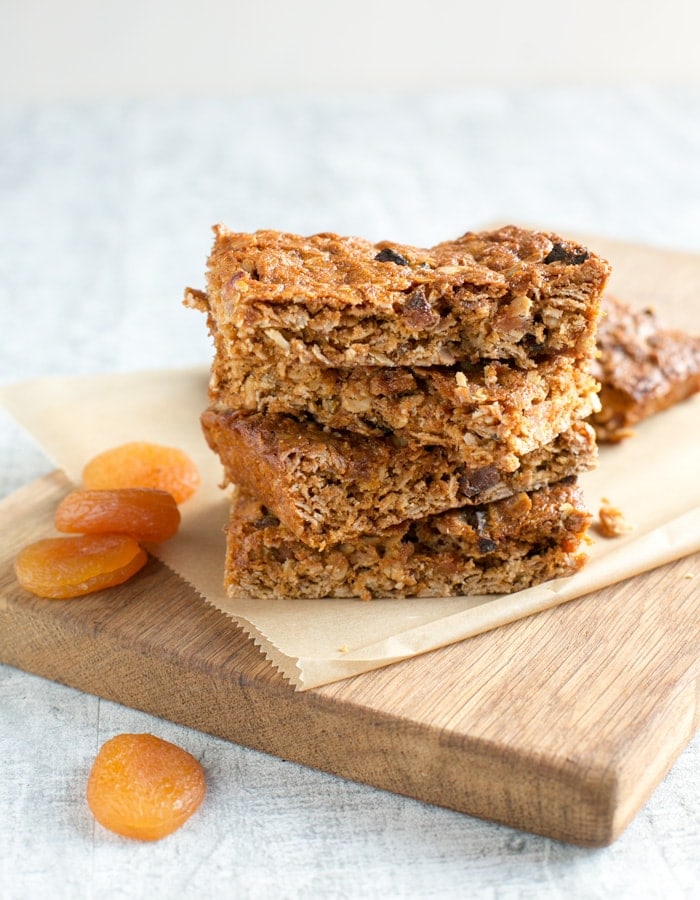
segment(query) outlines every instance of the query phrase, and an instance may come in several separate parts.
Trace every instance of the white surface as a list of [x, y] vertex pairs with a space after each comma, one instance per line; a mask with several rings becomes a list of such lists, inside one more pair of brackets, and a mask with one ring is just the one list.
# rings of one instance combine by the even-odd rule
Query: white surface
[[[52, 373], [80, 373], [207, 362], [211, 353], [200, 316], [179, 306], [183, 285], [200, 285], [213, 222], [222, 220], [234, 228], [276, 227], [306, 232], [323, 229], [428, 244], [493, 219], [534, 221], [700, 252], [700, 92], [643, 90], [507, 91], [491, 89], [459, 93], [337, 98], [285, 98], [0, 107], [0, 379], [10, 380]], [[700, 882], [699, 740], [691, 745], [622, 838], [604, 851], [573, 848], [352, 784], [202, 735], [0, 666], [0, 897], [7, 900], [41, 897], [314, 897], [661, 898], [692, 897]], [[198, 755], [207, 770], [210, 790], [203, 809], [179, 832], [154, 846], [127, 842], [94, 826], [83, 802], [84, 781], [98, 746], [115, 732], [144, 730], [174, 740]], [[0, 493], [5, 494], [50, 468], [43, 456], [9, 419], [0, 413]]]
[[696, 40], [700, 29], [700, 6], [692, 0], [666, 0], [661, 4], [634, 0], [589, 0], [585, 3], [556, 0], [501, 0], [497, 3], [450, 0], [363, 0], [341, 3], [324, 0], [255, 0], [99, 0], [3, 0], [0, 36], [0, 97], [31, 99], [119, 96], [139, 97], [165, 92], [245, 94], [254, 91], [418, 89], [483, 85], [676, 83], [700, 85]]

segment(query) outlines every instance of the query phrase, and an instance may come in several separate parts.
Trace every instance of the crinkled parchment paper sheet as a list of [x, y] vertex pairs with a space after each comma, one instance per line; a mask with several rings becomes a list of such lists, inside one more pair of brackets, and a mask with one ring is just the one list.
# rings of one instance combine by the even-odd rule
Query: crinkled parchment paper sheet
[[228, 599], [223, 592], [224, 529], [229, 503], [220, 490], [221, 468], [201, 435], [197, 420], [206, 403], [208, 372], [204, 368], [124, 374], [40, 379], [0, 388], [0, 400], [57, 465], [78, 485], [82, 468], [88, 458], [109, 447], [131, 440], [148, 440], [181, 447], [194, 457], [204, 481], [200, 492], [182, 507], [183, 520], [179, 536], [157, 549], [157, 555], [213, 605], [231, 616], [257, 641], [265, 654], [297, 688], [306, 689], [359, 673], [457, 641], [583, 595], [691, 553], [700, 550], [700, 479], [697, 474], [700, 398], [681, 404], [641, 425], [636, 437], [618, 446], [602, 449], [599, 470], [582, 478], [588, 502], [595, 513], [602, 497], [608, 497], [636, 527], [627, 537], [610, 540], [595, 537], [588, 565], [578, 574], [511, 595], [441, 599], [289, 601], [257, 601]]

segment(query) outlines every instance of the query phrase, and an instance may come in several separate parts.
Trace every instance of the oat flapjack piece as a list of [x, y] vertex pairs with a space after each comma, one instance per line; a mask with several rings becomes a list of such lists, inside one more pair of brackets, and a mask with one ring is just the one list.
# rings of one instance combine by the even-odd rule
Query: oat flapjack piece
[[591, 518], [579, 488], [570, 480], [529, 493], [523, 492], [485, 506], [466, 507], [412, 522], [403, 522], [387, 530], [316, 550], [297, 540], [260, 501], [240, 492], [233, 502], [227, 536], [225, 586], [229, 595], [256, 598], [427, 597], [509, 593], [577, 572], [585, 562], [585, 534]]
[[317, 422], [332, 429], [372, 436], [393, 435], [396, 440], [416, 444], [448, 447], [471, 465], [495, 464], [502, 469], [515, 469], [522, 455], [548, 443], [578, 420], [599, 410], [598, 383], [590, 373], [588, 360], [582, 362], [561, 354], [528, 370], [496, 362], [480, 366], [465, 364], [455, 367], [358, 367], [342, 369], [293, 362], [216, 359], [209, 397], [215, 406], [312, 417]]
[[549, 444], [523, 456], [516, 471], [504, 472], [492, 464], [470, 467], [444, 447], [398, 446], [393, 437], [378, 438], [326, 430], [312, 422], [303, 422], [282, 414], [245, 413], [226, 409], [208, 409], [202, 416], [203, 431], [210, 446], [221, 457], [226, 482], [236, 485], [256, 497], [302, 542], [319, 548], [364, 534], [373, 534], [406, 520], [418, 519], [456, 507], [486, 503], [522, 491], [530, 491], [593, 468], [597, 461], [597, 449], [592, 428], [580, 421]]
[[633, 427], [646, 418], [700, 391], [700, 337], [664, 328], [652, 309], [636, 309], [615, 296], [605, 295], [602, 302], [603, 313], [599, 326], [597, 339], [598, 351], [591, 370], [601, 383], [601, 409], [590, 418], [600, 441], [618, 442], [633, 434]]
[[554, 235], [508, 226], [494, 231], [469, 233], [426, 250], [387, 242], [378, 243], [327, 233], [307, 237], [276, 231], [237, 233], [218, 225], [208, 265], [206, 292], [188, 289], [185, 302], [206, 312], [220, 352], [227, 357], [281, 357], [298, 362], [345, 368], [360, 365], [399, 366], [430, 366], [485, 359], [507, 359], [529, 368], [537, 357], [562, 353], [582, 357], [593, 353], [600, 296], [610, 274], [610, 264], [582, 246]]

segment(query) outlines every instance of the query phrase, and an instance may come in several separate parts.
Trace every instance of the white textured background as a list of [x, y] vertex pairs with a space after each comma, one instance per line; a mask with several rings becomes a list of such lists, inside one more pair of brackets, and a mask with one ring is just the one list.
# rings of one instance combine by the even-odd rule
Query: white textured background
[[142, 96], [162, 91], [192, 94], [212, 91], [234, 93], [321, 90], [460, 88], [465, 86], [597, 83], [603, 85], [641, 82], [700, 85], [697, 44], [700, 27], [700, 6], [693, 0], [668, 0], [654, 4], [636, 0], [543, 0], [483, 2], [468, 0], [354, 0], [338, 4], [329, 0], [197, 0], [3, 0], [0, 45], [0, 96], [34, 99], [71, 97]]
[[[700, 87], [696, 46], [698, 6], [672, 1], [647, 9], [630, 2], [453, 4], [274, 2], [190, 3], [3, 0], [0, 6], [0, 379], [208, 362], [210, 353], [200, 316], [179, 306], [184, 284], [200, 285], [214, 221], [240, 229], [262, 227], [335, 231], [427, 244], [494, 219], [535, 222], [700, 252]], [[309, 897], [660, 898], [693, 898], [700, 882], [700, 742], [693, 743], [619, 842], [606, 850], [581, 850], [354, 785], [193, 732], [0, 666], [0, 897], [5, 900], [32, 898]], [[184, 829], [155, 846], [129, 843], [96, 828], [80, 797], [96, 748], [114, 732], [150, 730], [185, 746], [203, 760], [210, 781], [206, 804]], [[0, 413], [0, 496], [51, 467], [31, 441]]]

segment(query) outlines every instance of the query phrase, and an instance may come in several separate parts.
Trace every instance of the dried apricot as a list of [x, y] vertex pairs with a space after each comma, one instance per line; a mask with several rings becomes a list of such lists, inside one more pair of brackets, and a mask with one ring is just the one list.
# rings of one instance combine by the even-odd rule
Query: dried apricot
[[185, 750], [169, 742], [149, 734], [120, 734], [107, 741], [97, 754], [87, 783], [87, 802], [97, 821], [106, 828], [121, 835], [142, 840], [157, 840], [175, 831], [198, 809], [205, 796], [206, 784], [204, 772], [199, 762]]
[[62, 499], [55, 513], [54, 524], [59, 531], [73, 533], [116, 533], [129, 535], [138, 541], [159, 542], [167, 540], [176, 534], [180, 523], [180, 512], [172, 494], [162, 490], [139, 488], [124, 488], [112, 490], [75, 490]]
[[43, 539], [24, 547], [15, 559], [14, 567], [19, 583], [27, 590], [41, 597], [52, 599], [66, 599], [80, 596], [123, 583], [143, 567], [149, 557], [134, 539], [126, 535], [102, 534]]
[[103, 452], [88, 462], [82, 473], [84, 487], [88, 489], [143, 488], [154, 488], [167, 491], [180, 503], [189, 498], [199, 487], [200, 480], [198, 471], [192, 459], [180, 449], [146, 442], [130, 442]]

